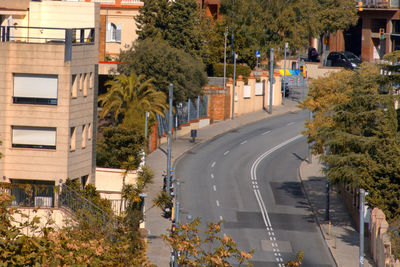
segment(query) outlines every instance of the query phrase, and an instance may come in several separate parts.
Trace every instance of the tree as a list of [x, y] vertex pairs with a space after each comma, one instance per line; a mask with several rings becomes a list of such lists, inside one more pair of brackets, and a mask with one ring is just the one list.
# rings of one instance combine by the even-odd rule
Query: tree
[[100, 167], [111, 168], [123, 168], [125, 163], [131, 155], [131, 161], [132, 169], [136, 169], [141, 163], [142, 153], [146, 143], [143, 131], [140, 132], [119, 127], [105, 127], [101, 129], [102, 138], [99, 139], [97, 143], [96, 165]]
[[137, 33], [140, 40], [152, 39], [159, 38], [168, 42], [170, 46], [180, 49], [193, 56], [199, 58], [202, 45], [202, 37], [199, 33], [199, 27], [201, 14], [196, 1], [194, 0], [177, 0], [173, 1], [161, 0], [151, 0], [149, 1], [145, 1], [144, 6], [139, 11], [139, 15], [135, 18], [138, 28]]
[[348, 0], [264, 0], [260, 1], [256, 0], [222, 0], [221, 5], [221, 12], [225, 15], [224, 18], [230, 29], [234, 28], [234, 35], [235, 50], [239, 55], [239, 61], [249, 64], [251, 66], [255, 66], [255, 50], [260, 50], [265, 58], [271, 47], [275, 48], [278, 54], [283, 52], [280, 48], [284, 47], [285, 42], [288, 42], [290, 49], [294, 52], [305, 47], [308, 43], [309, 38], [316, 37], [329, 32], [334, 33], [338, 30], [342, 30], [346, 29], [357, 22], [357, 11], [354, 7], [354, 0]]
[[[325, 86], [321, 83], [316, 88], [314, 83], [310, 92], [310, 96], [303, 104], [317, 112], [313, 121], [307, 124], [308, 130], [312, 135], [308, 140], [314, 140], [318, 145], [313, 147], [320, 149], [329, 146], [329, 153], [321, 156], [322, 161], [330, 167], [325, 169], [331, 182], [346, 184], [362, 188], [369, 192], [366, 198], [370, 206], [382, 209], [389, 220], [400, 215], [399, 201], [400, 197], [400, 165], [398, 161], [400, 154], [400, 147], [397, 122], [397, 115], [394, 108], [395, 99], [391, 83], [387, 83], [388, 77], [383, 77], [376, 66], [365, 64], [357, 72], [343, 72], [325, 79]], [[329, 99], [335, 98], [340, 100], [329, 104]], [[325, 96], [316, 89], [326, 89]], [[342, 79], [335, 82], [334, 77]]]
[[[55, 226], [53, 221], [49, 219], [42, 225], [39, 224], [41, 219], [38, 215], [31, 217], [17, 208], [10, 207], [12, 197], [4, 191], [6, 190], [0, 190], [0, 265], [5, 266], [126, 266], [130, 265], [137, 266], [153, 266], [147, 260], [145, 254], [145, 245], [137, 229], [132, 227], [123, 221], [121, 223], [113, 225], [115, 234], [108, 240], [106, 232], [88, 228], [82, 229], [80, 223], [74, 223], [69, 226], [59, 229]], [[17, 214], [24, 220], [15, 220]], [[37, 209], [33, 209], [33, 213], [36, 214]], [[8, 186], [3, 184], [3, 188]], [[77, 216], [76, 220], [80, 221]]]
[[220, 237], [222, 221], [216, 223], [212, 222], [207, 225], [207, 230], [203, 231], [198, 228], [201, 219], [197, 218], [189, 223], [181, 224], [179, 222], [176, 226], [175, 230], [170, 230], [169, 235], [163, 235], [163, 239], [176, 251], [179, 252], [176, 260], [177, 260], [178, 265], [191, 266], [232, 266], [232, 262], [240, 265], [245, 264], [251, 266], [249, 260], [253, 251], [248, 252], [238, 249], [235, 241], [229, 236]]
[[173, 82], [174, 88], [174, 99], [175, 103], [184, 102], [189, 98], [194, 98], [201, 94], [201, 89], [206, 83], [205, 68], [201, 61], [182, 51], [172, 47], [165, 41], [158, 39], [154, 39], [146, 38], [145, 40], [136, 42], [133, 46], [126, 50], [120, 52], [120, 61], [127, 63], [119, 65], [119, 72], [125, 74], [133, 70], [137, 73], [144, 74], [145, 76], [154, 78], [153, 83], [157, 90], [168, 94], [169, 84]]
[[129, 75], [122, 74], [115, 76], [113, 80], [108, 81], [104, 84], [109, 87], [106, 93], [98, 97], [99, 101], [103, 107], [101, 115], [103, 118], [110, 113], [114, 115], [114, 119], [128, 129], [135, 129], [138, 131], [143, 131], [145, 122], [145, 111], [149, 112], [150, 116], [150, 120], [155, 121], [155, 115], [159, 114], [163, 115], [163, 112], [166, 108], [166, 95], [162, 92], [157, 91], [152, 83], [153, 79], [145, 80], [145, 75], [138, 75], [133, 71], [131, 70]]
[[307, 121], [306, 126], [306, 130], [302, 133], [308, 136], [308, 142], [312, 144], [312, 149], [315, 154], [319, 154], [324, 153], [326, 139], [326, 135], [322, 129], [333, 126], [332, 116], [331, 116], [336, 105], [347, 103], [349, 101], [349, 97], [348, 93], [353, 89], [351, 81], [354, 79], [354, 72], [345, 70], [339, 72], [330, 74], [328, 77], [322, 77], [311, 81], [307, 98], [300, 104], [300, 106], [312, 112], [314, 118], [310, 121]]

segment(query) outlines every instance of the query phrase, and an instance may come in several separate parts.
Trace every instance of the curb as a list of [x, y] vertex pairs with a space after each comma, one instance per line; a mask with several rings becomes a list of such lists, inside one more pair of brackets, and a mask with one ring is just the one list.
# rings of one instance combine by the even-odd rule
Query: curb
[[322, 228], [316, 212], [315, 209], [315, 208], [311, 201], [308, 193], [306, 189], [305, 188], [302, 177], [302, 171], [303, 165], [307, 163], [306, 160], [303, 160], [298, 169], [298, 177], [301, 182], [301, 184], [303, 191], [312, 210], [313, 216], [314, 214], [314, 219], [316, 222], [320, 231], [321, 236], [323, 237], [324, 243], [330, 254], [336, 266], [339, 266], [337, 261], [335, 257], [331, 247], [327, 244], [324, 232]]

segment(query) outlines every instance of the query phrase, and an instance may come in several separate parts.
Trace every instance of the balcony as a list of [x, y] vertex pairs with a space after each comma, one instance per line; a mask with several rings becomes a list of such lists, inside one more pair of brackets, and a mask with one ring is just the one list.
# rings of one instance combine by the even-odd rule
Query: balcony
[[65, 45], [65, 61], [71, 61], [72, 53], [72, 47], [77, 46], [95, 45], [95, 28], [73, 28], [69, 29], [65, 28], [33, 27], [17, 26], [0, 26], [0, 43], [30, 43], [53, 44], [60, 44]]
[[[363, 8], [370, 9], [398, 9], [400, 6], [400, 0], [362, 0], [361, 2], [363, 3]], [[357, 1], [354, 1], [357, 3], [361, 1], [355, 0]]]

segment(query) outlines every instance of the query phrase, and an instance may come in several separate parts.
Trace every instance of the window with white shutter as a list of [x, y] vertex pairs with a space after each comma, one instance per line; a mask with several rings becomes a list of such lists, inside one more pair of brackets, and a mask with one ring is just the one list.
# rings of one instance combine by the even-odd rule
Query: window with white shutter
[[56, 128], [50, 127], [36, 127], [16, 126], [12, 126], [12, 147], [30, 148], [49, 149], [56, 149]]
[[14, 84], [13, 103], [18, 104], [29, 104], [52, 105], [57, 105], [58, 83], [58, 75], [28, 74], [19, 74], [15, 73], [13, 78]]

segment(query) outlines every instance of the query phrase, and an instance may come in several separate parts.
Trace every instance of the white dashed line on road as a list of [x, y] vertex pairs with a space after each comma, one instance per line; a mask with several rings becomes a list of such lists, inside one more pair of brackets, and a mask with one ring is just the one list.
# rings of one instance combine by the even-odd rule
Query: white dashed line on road
[[220, 215], [219, 217], [222, 222], [223, 218], [222, 215], [221, 217]]
[[213, 185], [213, 190], [216, 191], [216, 185]]
[[229, 150], [225, 152], [224, 155], [227, 155], [230, 151]]
[[292, 125], [296, 122], [291, 122], [287, 124], [287, 126]]
[[244, 140], [244, 141], [240, 143], [242, 145], [248, 142], [246, 141], [248, 140]]
[[263, 135], [267, 134], [271, 132], [271, 130], [267, 131], [261, 134], [262, 135]]
[[212, 169], [215, 165], [217, 163], [214, 161], [211, 166]]
[[218, 200], [217, 201], [216, 199], [216, 204], [219, 208], [220, 204]]
[[214, 174], [211, 174], [211, 178], [214, 179]]

